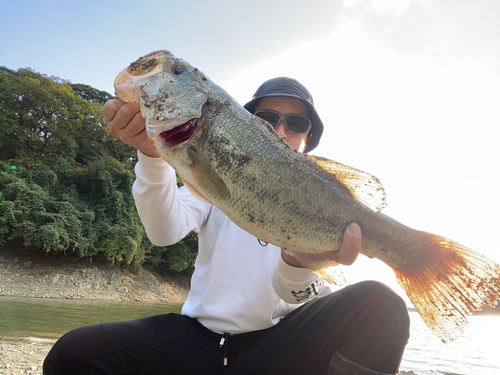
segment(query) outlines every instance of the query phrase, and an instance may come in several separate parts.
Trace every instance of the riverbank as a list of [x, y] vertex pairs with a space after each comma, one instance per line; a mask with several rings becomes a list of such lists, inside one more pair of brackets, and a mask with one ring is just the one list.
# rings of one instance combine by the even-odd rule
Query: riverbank
[[143, 269], [132, 272], [125, 268], [115, 267], [105, 264], [92, 263], [84, 259], [73, 257], [52, 257], [40, 255], [36, 257], [11, 253], [0, 253], [0, 296], [71, 299], [150, 302], [162, 302], [181, 303], [186, 300], [189, 289], [189, 276], [181, 275], [173, 277], [162, 276]]
[[5, 375], [22, 375], [26, 374], [37, 375], [42, 375], [42, 367], [43, 361], [50, 350], [52, 346], [53, 342], [20, 342], [0, 341], [0, 374]]
[[[17, 297], [117, 301], [183, 303], [187, 297], [189, 289], [189, 276], [183, 275], [169, 277], [159, 275], [143, 269], [132, 272], [126, 268], [115, 267], [78, 258], [70, 257], [31, 256], [7, 252], [2, 252], [0, 256], [0, 296]], [[55, 341], [32, 338], [26, 338], [21, 341], [11, 341], [7, 338], [0, 337], [0, 375], [35, 374], [42, 374], [42, 367], [43, 361]]]

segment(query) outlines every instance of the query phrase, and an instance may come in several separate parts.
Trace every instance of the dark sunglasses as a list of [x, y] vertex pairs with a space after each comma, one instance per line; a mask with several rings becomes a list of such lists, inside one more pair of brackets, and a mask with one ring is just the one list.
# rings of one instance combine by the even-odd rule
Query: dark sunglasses
[[278, 112], [270, 110], [255, 111], [255, 115], [269, 123], [274, 129], [277, 126], [281, 119], [284, 119], [285, 126], [287, 131], [291, 133], [296, 133], [303, 134], [308, 133], [311, 127], [311, 121], [306, 117], [300, 115], [294, 114], [283, 115]]

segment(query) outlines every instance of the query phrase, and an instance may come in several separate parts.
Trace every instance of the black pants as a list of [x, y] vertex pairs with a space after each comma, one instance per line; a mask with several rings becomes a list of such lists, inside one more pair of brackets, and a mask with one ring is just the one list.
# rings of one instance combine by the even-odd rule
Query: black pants
[[[110, 323], [76, 329], [61, 337], [52, 349], [45, 360], [43, 368], [45, 375], [98, 374], [212, 374], [326, 374], [333, 354], [337, 351], [345, 358], [363, 367], [384, 373], [396, 373], [409, 337], [409, 318], [406, 306], [402, 299], [383, 284], [369, 281], [355, 284], [324, 297], [317, 298], [292, 312], [273, 327], [264, 330], [230, 336], [221, 348], [220, 343], [222, 336], [207, 329], [194, 319], [176, 314], [159, 315], [133, 321]], [[223, 362], [223, 357], [227, 357], [227, 366]]]

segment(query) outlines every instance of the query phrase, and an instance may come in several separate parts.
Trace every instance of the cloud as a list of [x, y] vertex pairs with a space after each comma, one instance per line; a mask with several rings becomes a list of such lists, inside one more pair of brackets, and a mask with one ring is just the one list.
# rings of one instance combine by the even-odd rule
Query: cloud
[[450, 0], [345, 0], [344, 15], [349, 18], [360, 22], [372, 40], [411, 58], [422, 59], [428, 59], [438, 64], [445, 64], [451, 61], [465, 61], [480, 65], [492, 72], [500, 80], [500, 51], [497, 46], [500, 36], [500, 24], [497, 19], [500, 9], [500, 2], [493, 0], [464, 1]]

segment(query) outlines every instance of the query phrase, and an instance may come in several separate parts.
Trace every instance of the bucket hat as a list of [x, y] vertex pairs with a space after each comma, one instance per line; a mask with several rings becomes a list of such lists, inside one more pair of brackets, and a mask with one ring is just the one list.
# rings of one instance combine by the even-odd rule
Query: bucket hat
[[308, 110], [309, 118], [312, 124], [311, 129], [308, 134], [306, 145], [304, 152], [307, 153], [311, 151], [318, 145], [324, 129], [323, 124], [315, 109], [312, 97], [308, 90], [300, 83], [294, 79], [286, 77], [277, 77], [264, 82], [256, 91], [251, 101], [245, 104], [244, 108], [253, 114], [256, 106], [260, 99], [267, 97], [293, 97], [299, 99], [304, 102]]

